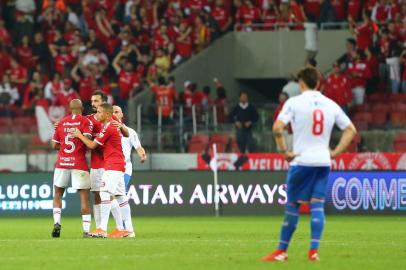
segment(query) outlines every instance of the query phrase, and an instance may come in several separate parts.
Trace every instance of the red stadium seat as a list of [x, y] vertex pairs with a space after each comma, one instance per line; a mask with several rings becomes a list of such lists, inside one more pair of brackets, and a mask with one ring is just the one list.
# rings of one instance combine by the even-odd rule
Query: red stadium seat
[[391, 94], [388, 99], [389, 101], [400, 102], [406, 102], [406, 94]]
[[10, 126], [6, 125], [0, 125], [0, 134], [7, 134], [11, 133], [11, 131]]
[[361, 104], [363, 105], [358, 105], [352, 108], [351, 111], [356, 112], [369, 112], [371, 109], [369, 104]]
[[355, 153], [359, 151], [358, 147], [361, 141], [361, 136], [358, 134], [357, 134], [352, 141], [348, 147], [346, 151], [347, 152], [351, 153]]
[[368, 122], [366, 121], [358, 120], [354, 120], [353, 122], [355, 126], [358, 131], [363, 131], [368, 130]]
[[228, 144], [230, 140], [229, 134], [225, 133], [216, 133], [218, 134], [214, 134], [210, 137], [210, 141], [211, 143], [213, 142], [217, 142], [221, 143]]
[[204, 134], [195, 134], [194, 136], [193, 134], [190, 140], [190, 142], [200, 142], [206, 144], [210, 143], [209, 142], [209, 136]]
[[370, 123], [371, 126], [378, 127], [382, 127], [386, 124], [387, 120], [387, 112], [383, 111], [373, 111], [372, 114], [372, 120]]
[[372, 102], [374, 101], [383, 102], [385, 101], [392, 95], [388, 93], [383, 93], [377, 92], [379, 93], [374, 93], [366, 97], [367, 101], [368, 102]]
[[188, 153], [202, 153], [206, 150], [207, 144], [199, 142], [190, 142], [188, 146]]
[[30, 125], [23, 125], [19, 124], [21, 125], [13, 125], [11, 129], [14, 134], [25, 134], [30, 133]]
[[365, 121], [369, 123], [372, 121], [372, 113], [370, 112], [356, 112], [354, 113], [353, 114], [352, 119], [355, 121]]
[[371, 104], [371, 111], [374, 112], [387, 112], [391, 111], [391, 105], [387, 103], [383, 103], [379, 102], [380, 103], [375, 103]]
[[404, 112], [399, 112], [395, 111], [390, 113], [390, 118], [392, 126], [397, 127], [402, 127], [406, 126], [406, 113]]
[[398, 133], [395, 138], [393, 143], [393, 147], [395, 152], [406, 152], [406, 133]]

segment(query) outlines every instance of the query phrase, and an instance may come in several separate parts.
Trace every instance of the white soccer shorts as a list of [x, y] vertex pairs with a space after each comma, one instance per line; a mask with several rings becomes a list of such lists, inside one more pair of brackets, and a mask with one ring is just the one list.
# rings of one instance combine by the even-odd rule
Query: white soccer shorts
[[102, 176], [104, 172], [104, 169], [102, 168], [98, 168], [100, 169], [90, 169], [90, 175], [91, 191], [98, 192], [100, 191], [100, 189], [102, 181]]
[[79, 170], [75, 169], [71, 169], [55, 168], [53, 181], [55, 186], [62, 188], [68, 188], [69, 186], [70, 181], [71, 183], [71, 187], [78, 190], [81, 189], [90, 189], [91, 185], [90, 184], [90, 179], [89, 172], [87, 171]]
[[119, 171], [107, 170], [103, 173], [101, 186], [100, 191], [108, 192], [112, 195], [122, 196], [126, 194], [125, 193], [124, 172]]

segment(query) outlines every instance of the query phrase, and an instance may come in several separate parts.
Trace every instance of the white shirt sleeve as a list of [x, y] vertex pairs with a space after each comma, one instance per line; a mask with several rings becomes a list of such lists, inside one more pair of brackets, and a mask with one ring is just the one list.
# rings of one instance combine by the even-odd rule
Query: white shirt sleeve
[[335, 124], [342, 130], [343, 130], [349, 126], [352, 123], [348, 116], [347, 116], [341, 108], [337, 105], [337, 113], [335, 119]]
[[134, 130], [130, 129], [129, 132], [130, 132], [129, 136], [130, 134], [130, 141], [132, 146], [136, 149], [140, 148], [141, 146], [141, 144], [137, 134]]
[[280, 113], [277, 118], [277, 120], [281, 121], [286, 125], [292, 121], [294, 114], [292, 103], [292, 99], [288, 99], [284, 105]]

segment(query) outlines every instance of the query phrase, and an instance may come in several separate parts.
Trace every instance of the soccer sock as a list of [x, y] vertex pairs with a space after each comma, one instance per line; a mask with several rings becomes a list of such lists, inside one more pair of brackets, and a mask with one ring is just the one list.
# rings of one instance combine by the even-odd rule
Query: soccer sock
[[320, 241], [324, 226], [325, 221], [324, 208], [324, 203], [322, 202], [312, 202], [311, 204], [310, 202], [311, 216], [311, 238], [310, 249], [318, 249], [319, 247]]
[[61, 208], [53, 208], [53, 214], [54, 224], [59, 223], [57, 224], [61, 224]]
[[134, 230], [132, 222], [131, 211], [128, 200], [127, 196], [121, 196], [117, 198], [117, 200], [120, 206], [121, 212], [123, 219], [125, 227], [125, 230], [129, 232], [133, 232]]
[[111, 207], [111, 205], [110, 194], [106, 192], [100, 192], [101, 201], [100, 208], [100, 214], [101, 212], [100, 219], [100, 228], [105, 231], [107, 231], [108, 223]]
[[111, 212], [115, 220], [117, 229], [122, 230], [124, 230], [123, 221], [123, 219], [119, 204], [116, 199], [115, 199], [111, 201]]
[[100, 204], [95, 204], [93, 207], [93, 213], [96, 226], [96, 228], [100, 228], [100, 220], [101, 222], [100, 214], [101, 216], [100, 209]]
[[82, 215], [82, 223], [83, 231], [87, 233], [89, 232], [91, 223], [91, 215], [89, 214], [87, 215]]
[[286, 206], [285, 211], [285, 217], [284, 222], [282, 226], [280, 236], [279, 246], [278, 248], [282, 250], [287, 250], [288, 247], [292, 236], [296, 228], [298, 223], [299, 211], [299, 205], [290, 203], [289, 202]]

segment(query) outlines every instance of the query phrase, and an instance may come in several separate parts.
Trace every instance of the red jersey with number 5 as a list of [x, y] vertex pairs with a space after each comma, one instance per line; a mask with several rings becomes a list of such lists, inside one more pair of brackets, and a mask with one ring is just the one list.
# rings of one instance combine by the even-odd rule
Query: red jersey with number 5
[[85, 135], [91, 136], [93, 127], [92, 123], [84, 116], [80, 115], [70, 115], [63, 118], [59, 123], [52, 140], [55, 142], [60, 144], [60, 147], [56, 163], [56, 168], [72, 169], [84, 170], [88, 170], [88, 166], [86, 160], [85, 153], [86, 155], [86, 147], [80, 139], [72, 137], [70, 134], [74, 129], [78, 129]]
[[124, 155], [122, 149], [122, 144], [121, 140], [122, 136], [120, 130], [116, 127], [113, 126], [111, 121], [106, 123], [103, 128], [101, 132], [100, 132], [95, 140], [100, 146], [98, 147], [103, 147], [104, 167], [105, 170], [112, 170], [125, 172], [125, 160]]

